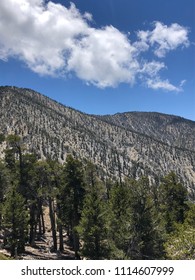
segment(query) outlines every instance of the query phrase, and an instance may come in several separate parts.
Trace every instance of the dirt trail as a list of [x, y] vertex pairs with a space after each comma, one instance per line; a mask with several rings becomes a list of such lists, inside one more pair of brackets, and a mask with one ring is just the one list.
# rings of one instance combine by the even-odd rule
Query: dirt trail
[[[49, 216], [49, 209], [47, 206], [44, 210], [45, 231], [45, 235], [35, 242], [36, 246], [32, 247], [28, 245], [25, 246], [25, 253], [21, 255], [18, 257], [19, 259], [30, 260], [38, 260], [36, 259], [43, 260], [51, 260], [70, 259], [74, 259], [74, 252], [72, 251], [70, 246], [68, 246], [68, 239], [66, 235], [66, 233], [64, 233], [64, 252], [62, 253], [58, 251], [56, 252], [52, 252], [52, 247], [53, 243], [51, 227]], [[0, 249], [0, 253], [2, 253], [8, 256], [10, 255], [6, 250], [2, 249]], [[58, 236], [58, 232], [57, 235], [57, 239], [59, 239]]]

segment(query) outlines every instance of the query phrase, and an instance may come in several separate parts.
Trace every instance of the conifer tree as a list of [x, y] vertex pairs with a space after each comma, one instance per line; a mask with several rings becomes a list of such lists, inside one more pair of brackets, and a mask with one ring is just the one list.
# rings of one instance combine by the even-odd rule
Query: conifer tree
[[69, 237], [71, 242], [73, 243], [73, 247], [75, 252], [75, 258], [79, 258], [78, 252], [79, 250], [79, 235], [76, 229], [79, 223], [81, 217], [81, 213], [83, 205], [84, 192], [85, 192], [84, 188], [83, 175], [83, 168], [81, 163], [79, 160], [75, 159], [70, 155], [68, 155], [66, 161], [64, 168], [64, 186], [62, 192], [61, 201], [65, 200], [64, 201], [63, 209], [66, 211], [66, 215], [64, 216], [65, 222], [68, 228]]
[[10, 185], [10, 179], [9, 181], [10, 175], [8, 169], [6, 168], [4, 163], [0, 161], [0, 229], [1, 231], [2, 219], [2, 206], [5, 199], [5, 195], [9, 185]]
[[86, 169], [86, 195], [84, 201], [84, 203], [81, 220], [79, 225], [77, 228], [78, 232], [80, 233], [83, 244], [81, 251], [81, 253], [84, 257], [97, 260], [100, 259], [105, 259], [109, 258], [110, 248], [109, 249], [108, 230], [108, 211], [107, 204], [105, 201], [105, 191], [102, 184], [98, 181], [96, 173], [95, 166], [89, 163]]
[[3, 205], [3, 217], [4, 239], [4, 245], [10, 246], [9, 247], [11, 252], [11, 256], [13, 257], [25, 251], [25, 245], [27, 234], [27, 227], [28, 217], [25, 204], [25, 201], [21, 194], [18, 191], [16, 186], [13, 186], [11, 190], [9, 191], [7, 195], [6, 200]]
[[38, 187], [36, 182], [37, 178], [36, 170], [35, 169], [36, 163], [36, 159], [35, 155], [31, 154], [26, 154], [22, 156], [23, 164], [23, 177], [22, 190], [20, 187], [20, 191], [22, 191], [22, 193], [28, 206], [29, 214], [30, 218], [29, 219], [30, 228], [29, 237], [29, 242], [31, 246], [35, 246], [35, 242], [38, 214]]
[[152, 200], [149, 182], [148, 178], [144, 177], [131, 183], [131, 219], [130, 232], [131, 236], [129, 242], [129, 247], [127, 255], [130, 259], [151, 259], [160, 258], [163, 256], [163, 252], [162, 247], [163, 243], [158, 226], [155, 219], [154, 206], [154, 201]]
[[[39, 163], [38, 161], [36, 168], [38, 180], [37, 182], [39, 186], [39, 191], [43, 193], [44, 191], [45, 200], [46, 198], [48, 203], [49, 209], [49, 214], [51, 225], [52, 234], [53, 240], [53, 250], [56, 251], [57, 249], [57, 241], [56, 222], [55, 207], [56, 193], [57, 191], [54, 182], [54, 177], [52, 173], [52, 165], [51, 161], [40, 161]], [[41, 206], [42, 208], [42, 203]]]
[[165, 249], [167, 256], [165, 256], [169, 259], [178, 260], [194, 260], [195, 258], [195, 204], [191, 203], [188, 204], [189, 208], [189, 209], [185, 216], [184, 224], [178, 223], [175, 226], [175, 230], [171, 233], [169, 235], [166, 242], [165, 243]]
[[53, 216], [55, 220], [52, 222], [56, 223], [59, 236], [59, 249], [62, 253], [64, 249], [63, 232], [63, 223], [64, 211], [63, 204], [65, 203], [63, 199], [63, 166], [56, 161], [49, 160], [48, 163], [50, 167], [51, 171], [52, 184], [53, 188], [53, 199], [54, 197], [53, 203], [53, 207], [55, 203], [56, 217]]
[[13, 168], [13, 170], [17, 171], [15, 165], [17, 159], [19, 164], [19, 166], [18, 164], [19, 186], [19, 192], [23, 195], [25, 192], [23, 186], [25, 182], [24, 179], [24, 172], [23, 157], [23, 153], [22, 140], [20, 136], [11, 134], [7, 136], [6, 140], [10, 148], [11, 149], [8, 149], [7, 153], [9, 161], [10, 168]]
[[127, 183], [117, 183], [111, 188], [110, 193], [110, 197], [109, 204], [110, 208], [109, 219], [109, 237], [112, 248], [112, 259], [125, 259], [128, 248], [128, 245], [130, 237], [131, 210], [130, 203], [130, 189]]
[[0, 134], [0, 144], [2, 144], [5, 140], [5, 135], [4, 134]]
[[164, 177], [162, 183], [159, 188], [159, 197], [160, 209], [162, 217], [164, 217], [165, 227], [167, 233], [174, 231], [175, 222], [176, 223], [182, 223], [184, 222], [185, 214], [188, 208], [187, 203], [187, 190], [182, 184], [178, 182], [178, 179], [174, 172], [170, 172], [167, 176]]

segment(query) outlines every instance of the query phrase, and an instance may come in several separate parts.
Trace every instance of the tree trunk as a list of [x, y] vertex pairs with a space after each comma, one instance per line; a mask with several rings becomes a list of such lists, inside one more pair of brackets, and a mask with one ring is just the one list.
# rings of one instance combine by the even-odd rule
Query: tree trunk
[[58, 228], [59, 234], [59, 248], [60, 252], [63, 252], [64, 251], [63, 238], [63, 228], [61, 222], [58, 227], [59, 229]]
[[45, 234], [45, 224], [43, 210], [42, 205], [42, 201], [41, 203], [40, 214], [41, 218], [42, 228], [42, 233]]
[[19, 190], [20, 194], [21, 194], [25, 197], [24, 181], [24, 176], [23, 172], [24, 174], [23, 167], [23, 161], [22, 150], [20, 145], [18, 145], [17, 147], [18, 149], [19, 159], [19, 163], [20, 179]]
[[39, 198], [38, 205], [38, 221], [39, 231], [39, 235], [45, 234], [45, 225], [42, 206], [42, 202]]
[[78, 254], [79, 250], [79, 236], [76, 230], [73, 230], [73, 243], [75, 255], [75, 259], [80, 259], [79, 252]]
[[64, 248], [63, 243], [63, 228], [61, 218], [62, 220], [62, 212], [61, 205], [58, 201], [57, 205], [58, 213], [58, 220], [59, 220], [58, 224], [59, 240], [59, 248], [60, 252], [63, 252]]
[[75, 259], [80, 259], [80, 257], [78, 253], [80, 245], [79, 243], [80, 243], [79, 235], [77, 231], [75, 229], [76, 225], [77, 227], [79, 223], [78, 210], [76, 205], [74, 211], [75, 211], [73, 221], [73, 233], [72, 231], [73, 237], [73, 244], [75, 255]]
[[30, 227], [29, 242], [31, 246], [35, 246], [36, 229], [36, 207], [33, 203], [30, 207]]
[[53, 241], [53, 250], [56, 251], [57, 249], [57, 240], [56, 231], [55, 216], [52, 203], [53, 202], [50, 196], [49, 199], [49, 214], [50, 218], [51, 226]]

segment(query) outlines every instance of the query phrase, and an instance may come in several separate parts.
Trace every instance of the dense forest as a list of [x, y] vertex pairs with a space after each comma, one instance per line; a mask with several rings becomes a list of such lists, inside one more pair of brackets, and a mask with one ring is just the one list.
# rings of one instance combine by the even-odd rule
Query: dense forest
[[4, 157], [0, 162], [0, 246], [9, 251], [12, 257], [21, 256], [25, 251], [26, 244], [36, 247], [36, 241], [43, 237], [45, 233], [44, 210], [47, 206], [49, 210], [49, 216], [52, 234], [51, 251], [64, 252], [64, 232], [66, 232], [73, 251], [75, 259], [134, 259], [144, 260], [149, 259], [195, 259], [195, 204], [189, 200], [187, 190], [179, 181], [175, 173], [170, 170], [169, 174], [159, 179], [159, 184], [151, 184], [147, 177], [133, 178], [122, 178], [120, 172], [120, 166], [118, 166], [118, 178], [112, 180], [106, 177], [100, 179], [97, 167], [91, 162], [78, 159], [69, 154], [63, 164], [50, 159], [44, 160], [38, 160], [35, 154], [25, 152], [20, 136], [12, 135], [5, 137], [1, 134], [0, 143], [6, 140], [7, 144]]

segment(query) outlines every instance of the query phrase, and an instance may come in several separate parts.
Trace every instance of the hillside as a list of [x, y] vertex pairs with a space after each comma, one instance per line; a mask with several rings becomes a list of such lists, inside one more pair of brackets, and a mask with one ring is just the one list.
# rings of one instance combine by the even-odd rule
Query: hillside
[[[116, 114], [112, 116], [102, 116], [88, 115], [58, 103], [45, 96], [31, 90], [13, 87], [0, 87], [0, 133], [7, 135], [13, 133], [19, 134], [22, 138], [27, 151], [34, 152], [41, 158], [45, 158], [49, 157], [57, 159], [61, 162], [64, 162], [67, 154], [70, 153], [79, 158], [91, 160], [99, 166], [100, 174], [114, 177], [119, 175], [119, 169], [123, 178], [125, 176], [137, 178], [143, 175], [148, 175], [151, 182], [158, 181], [160, 177], [166, 174], [172, 170], [178, 175], [190, 192], [195, 191], [195, 122], [178, 117], [156, 113], [142, 113], [134, 112], [130, 113]], [[3, 157], [4, 142], [0, 147], [0, 152]]]
[[171, 115], [167, 115], [154, 112], [128, 112], [126, 113], [120, 113], [113, 115], [109, 115], [101, 116], [101, 119], [115, 125], [117, 125], [126, 129], [147, 135], [152, 137], [157, 140], [159, 140], [172, 146], [176, 146], [182, 148], [184, 148], [195, 151], [195, 124], [193, 121], [182, 118], [177, 116]]

